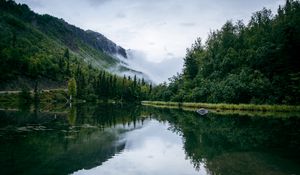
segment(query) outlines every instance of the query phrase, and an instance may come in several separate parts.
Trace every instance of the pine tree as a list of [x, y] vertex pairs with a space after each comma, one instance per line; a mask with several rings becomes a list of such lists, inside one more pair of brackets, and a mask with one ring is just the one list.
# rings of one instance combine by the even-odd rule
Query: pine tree
[[64, 57], [66, 60], [67, 63], [67, 67], [66, 70], [67, 68], [66, 72], [69, 77], [70, 73], [70, 58], [69, 49], [67, 48], [64, 53]]
[[136, 88], [137, 86], [137, 78], [135, 74], [134, 76], [133, 87]]
[[75, 97], [77, 93], [77, 87], [75, 78], [71, 78], [70, 80], [69, 78], [68, 85], [68, 91], [70, 98], [70, 103], [72, 101], [72, 97]]

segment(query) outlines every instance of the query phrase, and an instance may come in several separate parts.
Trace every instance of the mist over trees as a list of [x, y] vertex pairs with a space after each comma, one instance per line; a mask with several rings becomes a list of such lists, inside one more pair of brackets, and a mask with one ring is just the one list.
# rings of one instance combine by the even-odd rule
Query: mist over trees
[[299, 104], [300, 100], [300, 57], [299, 53], [300, 43], [300, 1], [287, 0], [283, 7], [279, 7], [276, 15], [272, 15], [271, 10], [265, 9], [254, 13], [249, 23], [245, 24], [241, 21], [234, 22], [230, 21], [226, 22], [221, 29], [211, 32], [206, 42], [203, 45], [199, 37], [189, 50], [188, 48], [184, 61], [184, 69], [182, 73], [172, 77], [169, 84], [164, 83], [152, 90], [152, 100], [178, 101], [201, 102], [208, 102], [217, 103], [221, 102], [230, 103], [253, 103], [260, 104], [264, 103], [273, 104]]
[[[135, 77], [119, 77], [110, 73], [105, 70], [117, 64], [116, 60], [110, 56], [106, 54], [102, 48], [105, 44], [113, 44], [105, 38], [101, 46], [94, 47], [91, 43], [96, 44], [100, 44], [97, 42], [92, 42], [95, 37], [100, 37], [100, 35], [91, 31], [86, 32], [67, 23], [60, 19], [47, 15], [39, 15], [30, 10], [28, 6], [24, 4], [18, 4], [11, 0], [0, 0], [0, 87], [4, 84], [8, 83], [13, 80], [26, 80], [33, 82], [35, 91], [37, 91], [38, 83], [42, 81], [52, 83], [64, 84], [61, 88], [67, 88], [69, 80], [69, 86], [70, 95], [74, 98], [90, 101], [101, 100], [131, 101], [134, 102], [146, 98], [151, 90], [151, 85], [143, 80], [145, 79], [140, 80]], [[102, 63], [101, 67], [92, 66], [94, 62], [84, 60], [92, 57]], [[125, 51], [119, 48], [124, 55]], [[20, 88], [16, 84], [14, 88]]]

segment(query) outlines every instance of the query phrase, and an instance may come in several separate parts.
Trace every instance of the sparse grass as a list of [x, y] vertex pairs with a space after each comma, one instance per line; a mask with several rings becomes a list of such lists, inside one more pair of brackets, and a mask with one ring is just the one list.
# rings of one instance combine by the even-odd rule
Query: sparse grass
[[[243, 116], [258, 117], [256, 116], [263, 117], [270, 117], [274, 118], [278, 117], [283, 118], [296, 117], [294, 116], [300, 117], [300, 111], [290, 111], [286, 112], [274, 111], [255, 111], [237, 110], [223, 110], [209, 109], [209, 113], [210, 113], [227, 116], [230, 115], [238, 115]], [[199, 108], [183, 107], [173, 106], [161, 105], [143, 104], [144, 105], [157, 108], [174, 109], [182, 109], [180, 110], [195, 112], [196, 108], [197, 109]]]
[[[39, 94], [40, 102], [43, 103], [64, 102], [64, 103], [68, 100], [68, 96], [66, 90], [62, 89], [52, 89], [54, 90], [41, 91]], [[19, 103], [19, 93], [2, 93], [4, 94], [0, 94], [0, 107], [9, 105], [10, 106], [17, 106]], [[31, 92], [31, 98], [34, 98], [34, 95], [32, 91]]]
[[3, 93], [5, 94], [0, 94], [0, 102], [7, 102], [18, 101], [19, 94], [15, 94]]
[[[39, 110], [44, 111], [54, 111], [65, 112], [65, 105], [68, 97], [67, 93], [65, 89], [53, 89], [51, 90], [42, 90], [39, 94], [40, 101], [39, 106]], [[0, 109], [4, 109], [19, 110], [22, 105], [20, 107], [20, 102], [19, 93], [3, 93], [1, 94], [0, 95]], [[34, 101], [32, 100], [29, 104], [29, 109], [31, 110], [35, 109], [33, 108], [34, 104]], [[32, 91], [31, 92], [31, 97], [33, 100], [34, 96], [34, 95]]]
[[264, 112], [268, 111], [285, 112], [300, 112], [300, 106], [284, 105], [265, 105], [245, 104], [227, 104], [221, 103], [217, 104], [207, 103], [193, 103], [185, 102], [181, 103], [177, 102], [173, 102], [153, 101], [142, 101], [142, 105], [158, 106], [182, 108], [190, 108], [195, 109], [200, 108], [213, 109], [217, 111], [220, 110], [229, 110], [250, 111], [260, 111]]
[[66, 102], [68, 100], [68, 96], [66, 91], [62, 89], [56, 89], [58, 90], [42, 91], [40, 94], [40, 101], [43, 102]]

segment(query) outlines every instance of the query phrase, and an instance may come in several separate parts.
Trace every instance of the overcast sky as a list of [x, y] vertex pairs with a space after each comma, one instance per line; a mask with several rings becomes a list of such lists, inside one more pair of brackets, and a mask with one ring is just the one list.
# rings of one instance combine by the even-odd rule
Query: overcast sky
[[41, 14], [49, 14], [63, 19], [69, 23], [77, 26], [86, 30], [89, 29], [102, 33], [110, 39], [126, 49], [131, 49], [139, 51], [144, 57], [140, 59], [145, 60], [148, 64], [152, 62], [156, 65], [161, 62], [160, 70], [144, 70], [154, 76], [159, 77], [156, 81], [161, 82], [182, 69], [182, 59], [185, 54], [186, 48], [190, 47], [196, 38], [200, 37], [204, 40], [206, 39], [210, 30], [220, 29], [223, 24], [228, 20], [243, 20], [246, 24], [253, 13], [265, 7], [275, 12], [280, 4], [284, 4], [285, 0], [15, 0], [18, 2], [27, 4], [33, 10]]

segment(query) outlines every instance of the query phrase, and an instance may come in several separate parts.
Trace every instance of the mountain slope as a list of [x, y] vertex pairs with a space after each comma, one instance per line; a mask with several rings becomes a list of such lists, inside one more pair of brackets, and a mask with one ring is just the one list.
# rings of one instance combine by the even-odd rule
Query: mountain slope
[[[90, 65], [94, 68], [108, 70], [113, 70], [119, 74], [129, 71], [140, 74], [138, 71], [132, 70], [122, 63], [119, 57], [126, 59], [127, 55], [125, 49], [119, 46], [101, 34], [91, 31], [86, 31], [69, 24], [63, 20], [47, 15], [39, 15], [30, 10], [27, 5], [16, 4], [14, 1], [0, 0], [0, 71], [1, 73], [0, 78], [1, 82], [12, 80], [20, 77], [33, 78], [37, 77], [49, 79], [56, 81], [62, 81], [75, 70], [76, 65], [81, 64]], [[65, 71], [66, 67], [70, 70]]]

